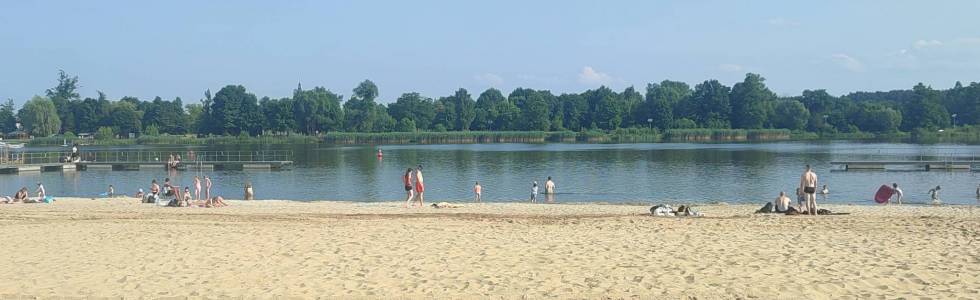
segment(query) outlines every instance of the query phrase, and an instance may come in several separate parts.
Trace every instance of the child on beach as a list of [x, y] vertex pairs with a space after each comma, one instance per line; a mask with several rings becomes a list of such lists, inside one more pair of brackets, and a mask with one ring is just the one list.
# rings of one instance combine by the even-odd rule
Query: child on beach
[[478, 183], [480, 182], [476, 182], [474, 187], [475, 199], [476, 202], [481, 202], [482, 200], [482, 186]]
[[[195, 200], [201, 200], [201, 181], [199, 176], [194, 176], [193, 182], [194, 188], [194, 194]], [[194, 152], [188, 152], [192, 154]]]
[[107, 192], [107, 196], [108, 198], [112, 198], [114, 195], [114, 189], [113, 185], [109, 185], [108, 188]]
[[937, 185], [935, 188], [931, 189], [928, 191], [930, 194], [932, 202], [933, 205], [937, 205], [941, 204], [941, 200], [939, 198], [939, 192], [941, 188], [942, 187]]
[[538, 193], [538, 183], [535, 181], [533, 181], [532, 185], [530, 202], [536, 202], [536, 197]]

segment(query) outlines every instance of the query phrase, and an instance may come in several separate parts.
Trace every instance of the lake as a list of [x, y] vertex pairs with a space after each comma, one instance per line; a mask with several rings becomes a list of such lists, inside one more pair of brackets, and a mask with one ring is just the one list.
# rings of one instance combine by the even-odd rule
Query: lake
[[[941, 159], [949, 157], [975, 157], [980, 151], [980, 146], [889, 144], [846, 142], [783, 142], [777, 143], [699, 144], [676, 143], [638, 144], [507, 144], [399, 145], [383, 146], [384, 159], [376, 159], [376, 146], [293, 145], [243, 146], [198, 146], [162, 147], [158, 146], [82, 147], [82, 151], [113, 150], [162, 150], [182, 153], [186, 151], [283, 149], [293, 151], [295, 165], [283, 171], [181, 171], [169, 174], [165, 170], [117, 171], [98, 170], [32, 173], [0, 175], [0, 194], [9, 195], [23, 185], [34, 191], [36, 182], [43, 181], [49, 194], [57, 196], [97, 197], [112, 183], [118, 193], [133, 194], [140, 187], [148, 189], [150, 180], [170, 178], [183, 186], [188, 185], [195, 175], [210, 175], [215, 182], [214, 193], [233, 199], [243, 198], [242, 187], [247, 180], [253, 184], [258, 199], [375, 201], [395, 201], [405, 199], [400, 177], [408, 167], [424, 164], [427, 201], [470, 201], [474, 182], [479, 181], [484, 189], [483, 201], [502, 202], [528, 201], [533, 180], [542, 185], [548, 176], [554, 177], [559, 194], [550, 200], [557, 202], [702, 202], [757, 203], [774, 199], [779, 191], [794, 192], [805, 164], [812, 164], [822, 184], [828, 184], [831, 194], [823, 202], [869, 204], [878, 185], [898, 182], [905, 192], [907, 201], [924, 203], [929, 200], [928, 189], [942, 185], [941, 198], [947, 203], [976, 204], [975, 190], [980, 179], [975, 171], [832, 171], [831, 160], [866, 160]], [[40, 147], [27, 151], [64, 151], [58, 147]]]

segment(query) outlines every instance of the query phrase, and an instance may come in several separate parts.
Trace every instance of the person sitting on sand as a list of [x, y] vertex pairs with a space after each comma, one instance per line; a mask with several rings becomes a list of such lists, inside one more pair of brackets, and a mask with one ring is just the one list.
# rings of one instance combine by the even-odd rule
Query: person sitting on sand
[[24, 202], [28, 200], [28, 189], [25, 187], [23, 187], [15, 193], [13, 200], [13, 202]]
[[799, 213], [806, 213], [806, 196], [805, 196], [800, 188], [797, 188], [796, 191], [798, 203], [797, 209]]
[[145, 194], [142, 188], [139, 188], [137, 193], [133, 196], [136, 198], [141, 199], [145, 196]]
[[190, 200], [192, 199], [191, 194], [189, 187], [185, 187], [184, 189], [183, 196], [183, 205], [181, 205], [187, 207], [191, 206]]
[[790, 198], [783, 192], [781, 191], [775, 202], [775, 206], [776, 212], [783, 213], [789, 210], [791, 202]]
[[156, 179], [153, 179], [151, 182], [150, 192], [146, 197], [144, 200], [145, 203], [154, 203], [159, 200], [160, 191], [160, 187]]
[[165, 178], [165, 180], [163, 186], [164, 196], [169, 197], [171, 197], [175, 195], [175, 193], [180, 192], [172, 189], [172, 185], [170, 181], [170, 178]]

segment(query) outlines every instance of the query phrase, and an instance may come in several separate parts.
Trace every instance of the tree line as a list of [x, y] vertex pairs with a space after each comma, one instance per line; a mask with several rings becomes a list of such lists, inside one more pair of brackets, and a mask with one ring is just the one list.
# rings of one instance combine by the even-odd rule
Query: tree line
[[761, 75], [748, 73], [743, 80], [729, 87], [716, 80], [708, 80], [690, 87], [687, 83], [669, 80], [648, 84], [642, 92], [630, 86], [619, 93], [605, 86], [578, 93], [554, 94], [547, 90], [517, 88], [505, 96], [501, 90], [490, 88], [475, 96], [462, 88], [447, 96], [432, 98], [413, 92], [404, 93], [389, 104], [378, 103], [378, 87], [368, 79], [359, 83], [348, 98], [322, 87], [307, 89], [298, 84], [291, 97], [280, 98], [258, 97], [239, 85], [227, 85], [213, 94], [208, 89], [199, 103], [186, 104], [178, 97], [170, 101], [157, 97], [150, 102], [127, 96], [112, 102], [101, 90], [95, 98], [79, 98], [77, 77], [60, 71], [57, 86], [45, 91], [45, 96], [35, 96], [16, 111], [12, 99], [0, 106], [0, 130], [11, 133], [19, 120], [25, 131], [34, 136], [75, 133], [95, 133], [102, 136], [155, 135], [161, 134], [236, 135], [289, 134], [296, 133], [312, 135], [337, 131], [356, 132], [475, 131], [577, 131], [633, 128], [684, 129], [688, 128], [735, 129], [775, 128], [824, 134], [866, 132], [882, 133], [922, 129], [933, 130], [959, 125], [976, 125], [980, 119], [980, 83], [973, 82], [965, 86], [958, 82], [951, 89], [937, 90], [919, 83], [910, 89], [885, 92], [856, 92], [838, 97], [821, 90], [804, 90], [800, 96], [780, 97], [767, 88]]

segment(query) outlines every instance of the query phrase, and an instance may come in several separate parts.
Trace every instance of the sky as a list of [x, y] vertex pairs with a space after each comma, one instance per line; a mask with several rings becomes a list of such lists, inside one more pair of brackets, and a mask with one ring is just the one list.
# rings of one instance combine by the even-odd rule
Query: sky
[[641, 90], [649, 83], [670, 79], [695, 84], [714, 78], [729, 86], [743, 79], [747, 72], [762, 74], [771, 90], [782, 96], [799, 95], [804, 89], [825, 89], [835, 96], [855, 91], [907, 89], [919, 82], [938, 88], [949, 88], [956, 82], [980, 82], [980, 0], [920, 1], [450, 1], [21, 1], [0, 2], [0, 99], [13, 99], [18, 105], [56, 85], [58, 69], [79, 77], [81, 97], [96, 97], [96, 91], [104, 91], [112, 100], [131, 95], [144, 100], [181, 97], [186, 104], [199, 101], [207, 88], [216, 91], [227, 84], [241, 84], [257, 96], [288, 97], [300, 82], [305, 89], [320, 85], [345, 96], [360, 82], [368, 78], [379, 86], [381, 103], [393, 102], [400, 94], [414, 91], [433, 98], [452, 94], [457, 88], [465, 88], [475, 97], [490, 86], [508, 92], [518, 87], [550, 90], [554, 93], [579, 92], [604, 85], [620, 90], [632, 85]]

